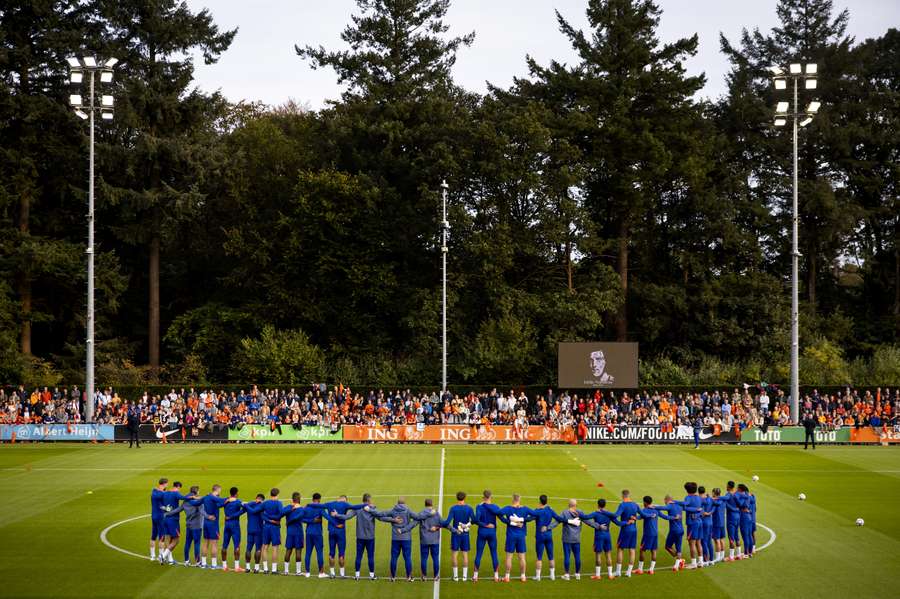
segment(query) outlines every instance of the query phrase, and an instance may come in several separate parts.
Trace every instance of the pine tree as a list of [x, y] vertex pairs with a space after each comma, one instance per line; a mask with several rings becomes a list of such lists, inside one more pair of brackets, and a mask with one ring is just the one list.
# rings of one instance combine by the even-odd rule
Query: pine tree
[[747, 175], [756, 186], [754, 193], [765, 199], [771, 212], [779, 215], [779, 233], [766, 235], [769, 253], [779, 256], [779, 270], [786, 271], [789, 235], [791, 195], [791, 140], [789, 135], [770, 126], [772, 110], [776, 101], [769, 68], [797, 62], [818, 64], [818, 86], [815, 92], [802, 92], [801, 104], [815, 97], [824, 103], [812, 124], [801, 131], [799, 179], [800, 240], [805, 268], [806, 297], [810, 309], [815, 311], [821, 299], [819, 289], [826, 280], [832, 262], [842, 253], [857, 223], [858, 209], [852, 197], [841, 190], [840, 182], [844, 175], [838, 168], [836, 150], [843, 134], [835, 124], [847, 107], [842, 99], [848, 96], [852, 68], [851, 49], [852, 39], [845, 34], [850, 14], [845, 10], [835, 15], [832, 0], [780, 0], [776, 9], [780, 24], [769, 33], [743, 30], [739, 48], [721, 36], [722, 49], [733, 65], [729, 80], [728, 110], [744, 118], [731, 132], [733, 144], [747, 144], [747, 151], [753, 158]]
[[200, 190], [211, 141], [214, 137], [213, 123], [224, 107], [219, 94], [206, 95], [195, 89], [189, 90], [193, 72], [193, 59], [188, 54], [196, 49], [200, 50], [206, 63], [213, 64], [232, 42], [237, 30], [221, 32], [207, 9], [193, 14], [185, 3], [169, 0], [149, 3], [139, 0], [98, 0], [98, 9], [106, 28], [106, 49], [122, 62], [115, 75], [121, 93], [116, 106], [116, 136], [108, 148], [106, 179], [100, 199], [122, 208], [110, 226], [124, 241], [147, 247], [147, 284], [149, 299], [148, 336], [148, 361], [152, 370], [160, 366], [160, 285], [161, 255], [177, 224], [195, 213], [203, 198]]
[[[585, 176], [581, 183], [587, 209], [599, 230], [614, 250], [622, 300], [614, 325], [615, 337], [624, 341], [629, 335], [628, 313], [631, 254], [635, 235], [640, 233], [663, 189], [682, 177], [689, 156], [682, 151], [690, 146], [691, 124], [698, 114], [691, 97], [703, 84], [703, 76], [686, 76], [682, 61], [696, 52], [697, 35], [661, 45], [655, 35], [661, 10], [649, 0], [589, 0], [587, 11], [590, 33], [577, 30], [557, 12], [558, 25], [578, 54], [579, 62], [571, 67], [555, 62], [544, 68], [529, 58], [530, 81], [517, 81], [522, 93], [548, 103], [552, 112], [560, 116], [558, 125], [579, 153], [579, 165]], [[589, 259], [602, 260], [602, 251], [596, 251]]]

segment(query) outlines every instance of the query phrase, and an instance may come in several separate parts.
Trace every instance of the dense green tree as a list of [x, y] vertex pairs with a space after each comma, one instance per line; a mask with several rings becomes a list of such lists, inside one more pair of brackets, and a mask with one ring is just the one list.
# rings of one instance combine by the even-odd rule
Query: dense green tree
[[[84, 344], [84, 245], [87, 161], [85, 124], [74, 116], [67, 104], [69, 90], [67, 57], [81, 53], [86, 39], [89, 50], [99, 34], [89, 5], [72, 1], [17, 1], [4, 4], [0, 11], [0, 140], [0, 237], [0, 275], [11, 284], [3, 288], [3, 302], [15, 302], [14, 323], [21, 357], [14, 362], [26, 369], [33, 355], [61, 354], [64, 344]], [[98, 257], [98, 335], [109, 333], [104, 324], [116, 305], [120, 284], [116, 259], [100, 250]]]
[[796, 62], [817, 64], [819, 76], [816, 91], [800, 90], [802, 108], [814, 97], [823, 100], [823, 108], [811, 124], [801, 131], [799, 179], [799, 207], [801, 215], [801, 251], [804, 263], [805, 297], [813, 310], [819, 309], [821, 285], [827, 285], [830, 292], [835, 287], [829, 279], [831, 265], [845, 247], [849, 236], [858, 224], [859, 210], [856, 201], [841, 185], [844, 176], [837, 159], [843, 133], [836, 125], [847, 106], [842, 100], [850, 90], [852, 73], [851, 40], [846, 34], [849, 13], [845, 10], [835, 15], [832, 0], [781, 0], [776, 9], [781, 24], [769, 33], [744, 30], [738, 47], [722, 36], [722, 49], [734, 66], [729, 81], [728, 110], [744, 116], [744, 121], [730, 131], [732, 142], [746, 144], [747, 177], [771, 213], [779, 216], [765, 237], [768, 251], [784, 258], [781, 262], [786, 269], [788, 263], [791, 192], [791, 139], [788, 131], [776, 130], [770, 125], [774, 102], [788, 97], [775, 97], [769, 68]]
[[147, 280], [139, 279], [141, 289], [145, 285], [149, 295], [147, 341], [149, 364], [152, 369], [159, 368], [161, 317], [160, 310], [161, 258], [165, 243], [180, 223], [194, 216], [203, 200], [202, 185], [209, 168], [208, 148], [214, 136], [213, 124], [222, 111], [222, 101], [217, 94], [207, 95], [190, 88], [193, 72], [192, 51], [199, 50], [207, 64], [213, 63], [229, 46], [237, 30], [221, 32], [208, 10], [192, 13], [184, 2], [165, 0], [149, 3], [138, 0], [98, 0], [99, 15], [104, 24], [105, 51], [123, 61], [116, 74], [120, 93], [116, 109], [117, 136], [110, 145], [103, 198], [107, 204], [121, 207], [110, 227], [122, 240], [146, 248]]
[[[703, 85], [703, 76], [686, 76], [682, 61], [696, 52], [697, 35], [661, 45], [656, 36], [660, 10], [655, 3], [645, 0], [589, 0], [587, 11], [589, 33], [575, 29], [563, 16], [557, 13], [558, 25], [577, 53], [580, 61], [572, 67], [554, 61], [546, 68], [529, 59], [530, 80], [517, 82], [523, 94], [546, 99], [556, 114], [564, 115], [566, 133], [581, 153], [578, 159], [584, 174], [581, 184], [590, 216], [613, 251], [623, 299], [613, 327], [616, 339], [624, 341], [628, 336], [629, 275], [635, 235], [639, 235], [664, 190], [694, 175], [692, 128], [698, 113], [691, 98]], [[590, 257], [602, 260], [600, 252]]]

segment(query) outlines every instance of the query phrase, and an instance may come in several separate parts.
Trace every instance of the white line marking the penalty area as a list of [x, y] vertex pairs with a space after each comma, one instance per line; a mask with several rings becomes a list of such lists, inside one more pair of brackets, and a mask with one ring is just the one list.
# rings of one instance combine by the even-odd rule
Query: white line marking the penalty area
[[[444, 491], [444, 480], [445, 458], [445, 448], [441, 447], [441, 454], [439, 488], [438, 494], [439, 500], [438, 513], [443, 517], [442, 507]], [[439, 599], [440, 595], [440, 580], [439, 578], [434, 581], [433, 598], [435, 599]], [[440, 562], [441, 548], [441, 544], [442, 534], [439, 538], [439, 550], [438, 567]]]
[[[100, 539], [103, 544], [112, 549], [121, 553], [144, 560], [152, 559], [146, 555], [142, 555], [115, 545], [108, 540], [108, 533], [113, 529], [121, 525], [149, 517], [151, 514], [143, 514], [116, 522], [106, 527], [100, 534]], [[766, 530], [771, 535], [766, 543], [756, 548], [756, 551], [761, 551], [772, 545], [775, 541], [777, 536], [774, 530], [763, 524], [757, 523], [758, 527]], [[440, 593], [440, 580], [434, 582], [434, 598], [439, 599]], [[441, 498], [443, 495], [443, 477], [442, 475], [439, 488]], [[659, 572], [671, 571], [670, 567], [662, 567]], [[442, 467], [444, 462], [444, 452], [442, 448]], [[439, 511], [441, 510], [442, 500], [439, 500]], [[448, 581], [452, 577], [446, 577]]]

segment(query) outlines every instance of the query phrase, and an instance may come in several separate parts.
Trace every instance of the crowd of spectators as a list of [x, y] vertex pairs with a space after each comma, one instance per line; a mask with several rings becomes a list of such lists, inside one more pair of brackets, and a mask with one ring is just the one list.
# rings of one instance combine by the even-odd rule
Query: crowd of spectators
[[[634, 394], [604, 390], [573, 392], [552, 390], [529, 395], [517, 390], [463, 394], [415, 393], [410, 390], [356, 392], [347, 387], [316, 384], [304, 389], [262, 389], [256, 386], [245, 390], [227, 392], [208, 389], [173, 389], [162, 395], [152, 395], [145, 391], [140, 397], [124, 399], [111, 388], [96, 391], [94, 423], [126, 424], [129, 408], [143, 423], [204, 429], [208, 426], [238, 428], [250, 423], [297, 427], [317, 425], [336, 427], [342, 424], [380, 425], [415, 424], [512, 424], [517, 420], [534, 425], [565, 427], [581, 422], [611, 426], [627, 424], [665, 427], [694, 424], [700, 418], [704, 425], [724, 430], [791, 425], [789, 402], [783, 390], [773, 386], [747, 386], [729, 391], [679, 392], [645, 391]], [[849, 387], [835, 393], [812, 392], [804, 396], [800, 412], [813, 412], [821, 428], [832, 430], [853, 426], [900, 427], [900, 389], [857, 390]], [[25, 389], [21, 386], [15, 389], [0, 388], [0, 424], [47, 423], [81, 423], [84, 419], [85, 396], [77, 387]]]

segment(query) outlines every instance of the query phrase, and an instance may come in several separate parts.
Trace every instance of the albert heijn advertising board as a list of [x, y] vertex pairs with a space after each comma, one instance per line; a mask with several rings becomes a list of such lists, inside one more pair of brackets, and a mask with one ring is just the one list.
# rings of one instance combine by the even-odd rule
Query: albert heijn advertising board
[[114, 426], [102, 424], [20, 424], [18, 425], [0, 425], [0, 441], [96, 441], [114, 441]]
[[571, 442], [574, 438], [574, 433], [571, 427], [558, 428], [539, 425], [533, 425], [523, 428], [504, 425], [433, 425], [414, 424], [390, 426], [344, 425], [343, 430], [344, 441], [369, 442], [472, 442], [476, 443], [555, 442]]
[[[688, 426], [678, 426], [667, 428], [657, 425], [621, 425], [617, 426], [605, 425], [593, 425], [587, 427], [587, 433], [586, 442], [601, 443], [694, 443], [694, 437], [693, 427]], [[701, 443], [735, 443], [741, 441], [732, 430], [723, 431], [705, 426], [700, 432], [699, 439]]]

